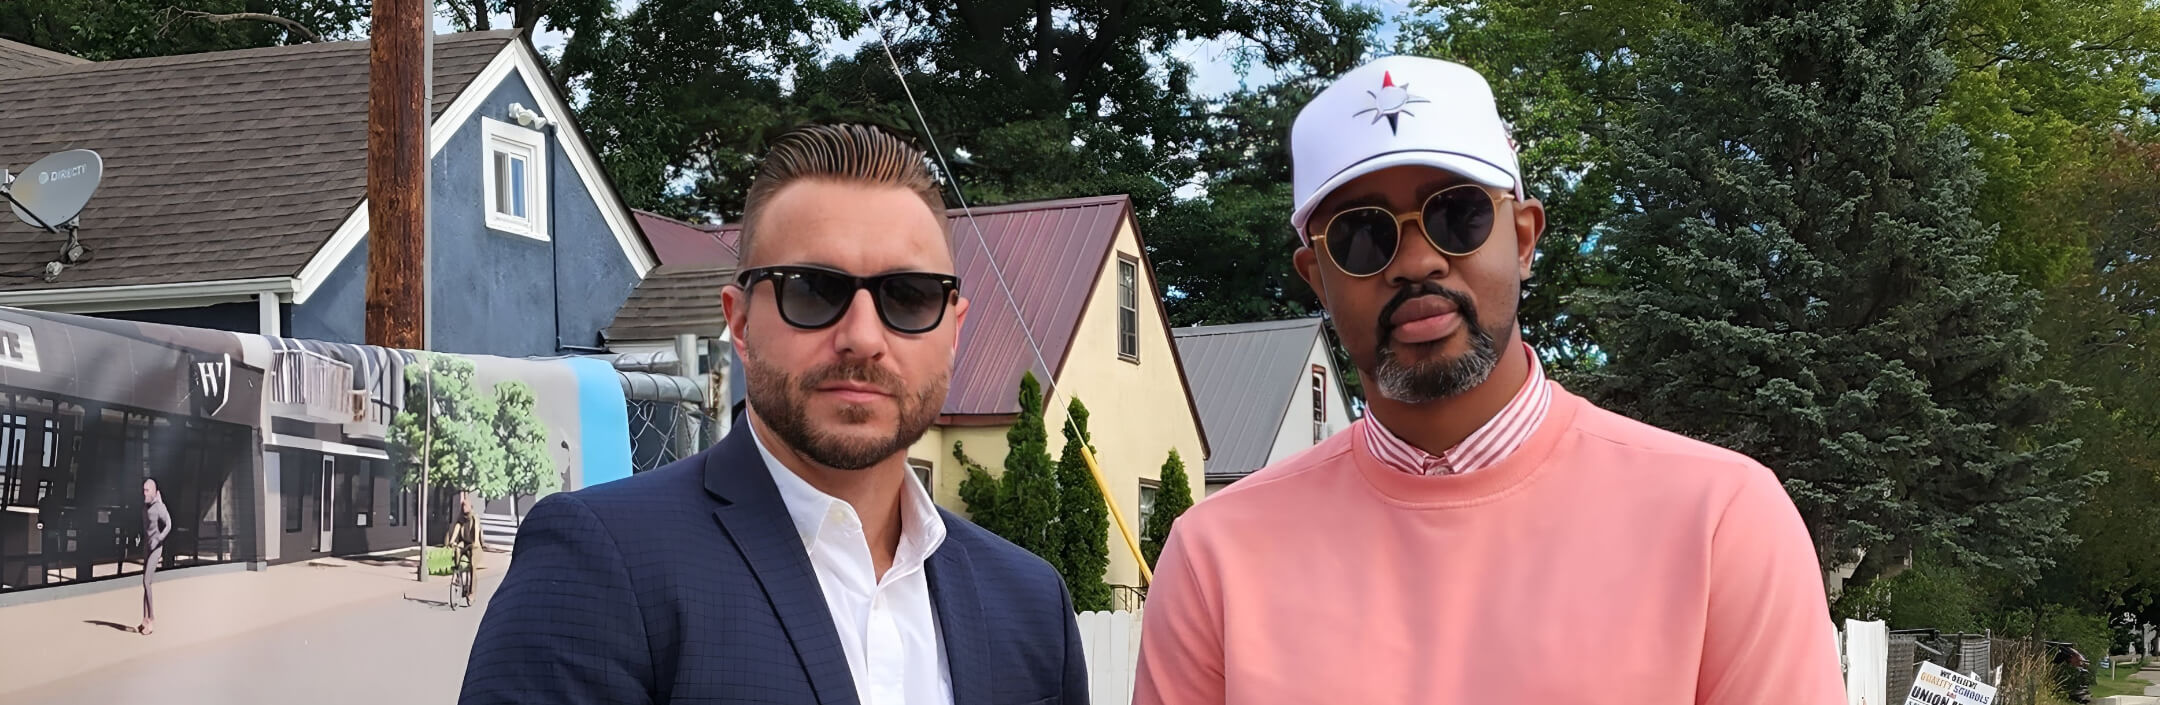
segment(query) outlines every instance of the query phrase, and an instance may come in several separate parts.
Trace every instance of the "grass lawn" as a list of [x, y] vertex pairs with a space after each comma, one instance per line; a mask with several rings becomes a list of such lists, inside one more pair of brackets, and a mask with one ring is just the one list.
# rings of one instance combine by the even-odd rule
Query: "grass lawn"
[[2092, 695], [2095, 699], [2117, 695], [2143, 695], [2146, 688], [2154, 684], [2130, 677], [2138, 670], [2138, 664], [2134, 662], [2118, 663], [2115, 672], [2117, 678], [2111, 679], [2107, 668], [2095, 668], [2095, 683], [2092, 689]]

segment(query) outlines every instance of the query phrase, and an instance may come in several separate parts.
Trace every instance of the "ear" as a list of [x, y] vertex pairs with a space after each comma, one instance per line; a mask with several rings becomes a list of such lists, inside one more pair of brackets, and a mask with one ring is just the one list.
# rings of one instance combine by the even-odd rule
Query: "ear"
[[748, 357], [744, 348], [745, 332], [749, 311], [748, 292], [734, 284], [726, 284], [721, 289], [721, 301], [731, 343], [739, 357]]
[[1293, 253], [1293, 265], [1298, 274], [1308, 285], [1315, 295], [1323, 304], [1324, 309], [1326, 300], [1325, 287], [1320, 277], [1317, 253], [1311, 245], [1304, 245]]
[[963, 328], [970, 303], [967, 298], [956, 293], [955, 300], [950, 313], [949, 325], [953, 327], [956, 333], [954, 337], [953, 348], [956, 354], [960, 344], [960, 339], [957, 332]]
[[1532, 275], [1537, 245], [1546, 226], [1545, 212], [1541, 201], [1535, 198], [1526, 197], [1518, 202], [1515, 212], [1515, 230], [1517, 243], [1519, 279], [1527, 281]]

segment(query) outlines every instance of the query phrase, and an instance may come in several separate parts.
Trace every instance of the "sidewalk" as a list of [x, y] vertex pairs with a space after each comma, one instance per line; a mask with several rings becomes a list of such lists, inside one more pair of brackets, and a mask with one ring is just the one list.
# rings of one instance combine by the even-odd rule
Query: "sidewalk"
[[[442, 600], [448, 591], [448, 578], [431, 576], [425, 584], [415, 581], [415, 569], [410, 560], [328, 559], [277, 566], [258, 572], [228, 572], [189, 577], [179, 570], [155, 583], [157, 619], [154, 633], [146, 637], [133, 632], [141, 617], [140, 579], [127, 581], [129, 588], [0, 609], [0, 623], [10, 638], [0, 640], [0, 697], [142, 658], [173, 653], [365, 601], [405, 594], [417, 599]], [[499, 579], [511, 555], [491, 550], [482, 556], [478, 578], [484, 583]]]

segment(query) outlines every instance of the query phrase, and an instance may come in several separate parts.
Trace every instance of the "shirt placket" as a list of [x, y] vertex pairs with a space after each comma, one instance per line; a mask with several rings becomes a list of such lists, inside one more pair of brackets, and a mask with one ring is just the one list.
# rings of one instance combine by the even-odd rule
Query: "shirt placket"
[[873, 589], [866, 637], [872, 702], [864, 705], [899, 705], [905, 702], [904, 673], [907, 654], [901, 640], [900, 629], [884, 584]]

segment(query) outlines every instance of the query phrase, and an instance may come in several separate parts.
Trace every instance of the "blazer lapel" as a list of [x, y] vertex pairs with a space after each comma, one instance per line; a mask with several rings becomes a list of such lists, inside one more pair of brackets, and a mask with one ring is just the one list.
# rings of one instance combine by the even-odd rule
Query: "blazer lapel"
[[[927, 575], [932, 599], [944, 644], [955, 705], [988, 705], [987, 679], [999, 675], [985, 672], [985, 666], [977, 660], [988, 654], [989, 641], [971, 561], [964, 546], [950, 536], [928, 560]], [[958, 519], [941, 510], [949, 523], [957, 523]]]
[[802, 541], [745, 424], [741, 424], [705, 456], [705, 488], [722, 501], [714, 515], [755, 574], [802, 664], [821, 705], [859, 705], [835, 624]]

